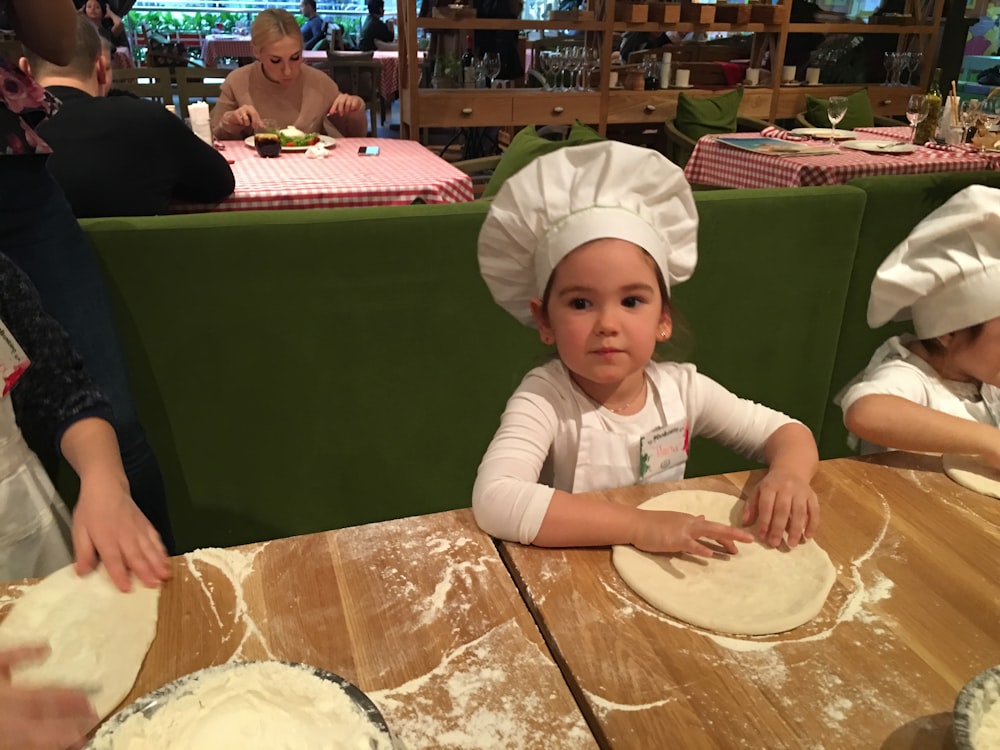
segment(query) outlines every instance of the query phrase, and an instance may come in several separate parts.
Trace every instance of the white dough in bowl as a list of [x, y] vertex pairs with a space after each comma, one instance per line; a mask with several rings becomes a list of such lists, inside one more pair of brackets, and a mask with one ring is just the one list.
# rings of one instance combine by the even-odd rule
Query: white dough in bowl
[[0, 624], [0, 650], [22, 645], [48, 643], [51, 653], [44, 661], [17, 666], [12, 671], [11, 680], [14, 685], [75, 687], [86, 691], [98, 716], [104, 718], [122, 701], [131, 689], [156, 632], [159, 589], [150, 589], [133, 577], [131, 592], [123, 593], [114, 585], [103, 566], [81, 578], [70, 565], [53, 573], [26, 591], [13, 605], [8, 615]]
[[[740, 635], [764, 635], [790, 630], [807, 622], [819, 613], [833, 585], [836, 571], [827, 554], [812, 540], [790, 550], [786, 547], [772, 548], [757, 542], [749, 544], [737, 543], [739, 553], [731, 556], [704, 558], [691, 555], [649, 554], [628, 546], [614, 546], [613, 564], [626, 583], [647, 602], [668, 615], [701, 628], [722, 633]], [[709, 521], [739, 525], [743, 504], [738, 497], [712, 491], [686, 490], [666, 493], [649, 500], [638, 507], [649, 510], [670, 510], [704, 516]]]
[[976, 456], [953, 454], [944, 454], [942, 458], [942, 463], [945, 473], [958, 484], [981, 494], [1000, 499], [1000, 470], [995, 469]]

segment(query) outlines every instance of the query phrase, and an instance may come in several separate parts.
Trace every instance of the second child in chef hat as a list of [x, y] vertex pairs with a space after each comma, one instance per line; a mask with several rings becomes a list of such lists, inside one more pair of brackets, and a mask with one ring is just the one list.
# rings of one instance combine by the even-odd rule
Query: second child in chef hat
[[707, 435], [737, 451], [769, 462], [770, 470], [750, 496], [742, 522], [755, 524], [760, 538], [776, 546], [786, 533], [791, 546], [814, 533], [818, 512], [817, 499], [809, 484], [818, 462], [812, 435], [803, 425], [772, 409], [739, 398], [688, 364], [653, 362], [654, 346], [672, 335], [670, 288], [692, 276], [697, 260], [697, 210], [683, 171], [656, 152], [610, 141], [566, 148], [534, 160], [506, 182], [491, 207], [479, 237], [479, 268], [495, 300], [523, 324], [537, 327], [542, 341], [556, 346], [557, 358], [528, 372], [508, 402], [497, 431], [479, 467], [473, 495], [473, 509], [480, 528], [502, 539], [543, 546], [631, 544], [646, 551], [713, 554], [701, 539], [715, 540], [734, 553], [736, 541], [752, 541], [749, 531], [707, 521], [696, 515], [639, 510], [580, 493], [635, 484], [683, 478], [690, 437]]
[[925, 218], [880, 266], [873, 281], [867, 319], [873, 329], [894, 320], [912, 320], [915, 335], [893, 336], [878, 349], [865, 370], [838, 397], [847, 428], [865, 453], [887, 449], [979, 455], [1000, 468], [1000, 389], [1000, 190], [976, 184], [963, 190]]

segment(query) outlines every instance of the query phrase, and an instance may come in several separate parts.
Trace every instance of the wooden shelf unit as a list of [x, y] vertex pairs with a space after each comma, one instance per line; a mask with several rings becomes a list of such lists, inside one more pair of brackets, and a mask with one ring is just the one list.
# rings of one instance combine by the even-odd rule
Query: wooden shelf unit
[[[594, 5], [596, 20], [579, 22], [487, 19], [418, 18], [416, 0], [404, 0], [399, 6], [401, 136], [416, 139], [422, 127], [507, 126], [569, 124], [575, 119], [594, 125], [604, 134], [609, 124], [660, 123], [675, 116], [679, 89], [638, 91], [608, 88], [613, 32], [632, 31], [713, 31], [751, 32], [756, 35], [752, 59], [759, 64], [765, 49], [771, 50], [771, 69], [779, 72], [782, 66], [772, 61], [783, 60], [789, 34], [803, 33], [900, 35], [898, 50], [905, 50], [914, 37], [918, 39], [918, 48], [924, 53], [919, 80], [929, 81], [934, 66], [944, 0], [935, 0], [932, 19], [921, 24], [812, 23], [749, 24], [629, 23], [614, 20], [616, 0], [600, 0]], [[597, 33], [601, 63], [599, 91], [592, 92], [552, 92], [528, 87], [497, 90], [418, 88], [421, 72], [417, 54], [417, 29], [473, 32], [477, 30], [572, 30]], [[806, 108], [806, 94], [828, 96], [847, 94], [867, 85], [874, 113], [886, 116], [903, 115], [909, 95], [922, 92], [920, 87], [867, 84], [803, 86], [782, 86], [777, 74], [769, 85], [745, 89], [740, 115], [769, 120], [791, 118]], [[707, 97], [716, 95], [727, 87], [707, 87], [683, 90], [687, 96]], [[792, 0], [778, 0], [785, 5]], [[915, 7], [920, 0], [910, 0]]]

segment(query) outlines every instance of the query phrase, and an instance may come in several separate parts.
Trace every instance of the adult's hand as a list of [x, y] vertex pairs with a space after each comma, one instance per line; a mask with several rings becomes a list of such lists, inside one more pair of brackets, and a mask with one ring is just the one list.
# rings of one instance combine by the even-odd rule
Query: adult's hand
[[85, 694], [81, 691], [62, 688], [21, 688], [10, 685], [10, 669], [17, 664], [42, 659], [48, 652], [47, 646], [19, 648], [0, 652], [0, 750], [61, 750], [80, 746], [87, 732], [97, 724], [98, 718]]
[[365, 108], [365, 101], [358, 96], [340, 92], [334, 100], [328, 114], [335, 116], [341, 116], [361, 110]]
[[235, 127], [242, 128], [251, 127], [256, 128], [262, 125], [263, 121], [256, 109], [251, 105], [244, 105], [225, 113], [222, 118], [223, 125], [231, 128]]

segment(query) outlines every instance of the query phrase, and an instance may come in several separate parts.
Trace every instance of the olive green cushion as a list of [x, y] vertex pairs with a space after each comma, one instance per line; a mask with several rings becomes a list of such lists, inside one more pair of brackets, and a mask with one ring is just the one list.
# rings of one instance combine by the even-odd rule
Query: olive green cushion
[[571, 128], [569, 135], [565, 140], [557, 141], [550, 140], [538, 135], [534, 126], [525, 127], [515, 135], [496, 168], [481, 197], [486, 198], [496, 195], [505, 181], [515, 174], [534, 159], [542, 155], [550, 153], [567, 146], [581, 145], [603, 140], [599, 133], [586, 125], [576, 121]]
[[[838, 125], [839, 129], [851, 130], [861, 127], [871, 127], [875, 124], [873, 112], [866, 87], [847, 96], [848, 106], [844, 117]], [[828, 99], [816, 97], [806, 94], [806, 119], [815, 127], [832, 127], [827, 115]]]
[[715, 97], [705, 98], [690, 97], [681, 92], [678, 98], [675, 125], [680, 132], [693, 140], [697, 140], [704, 135], [734, 133], [737, 129], [737, 116], [744, 89], [741, 87]]

